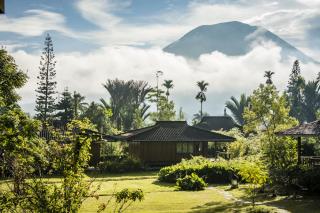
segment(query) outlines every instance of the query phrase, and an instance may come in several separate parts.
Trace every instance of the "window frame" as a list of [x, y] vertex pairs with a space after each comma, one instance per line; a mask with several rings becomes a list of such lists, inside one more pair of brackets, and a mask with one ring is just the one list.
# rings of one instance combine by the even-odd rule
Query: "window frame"
[[195, 143], [189, 142], [179, 142], [177, 143], [176, 144], [176, 154], [194, 154], [194, 149], [195, 151], [194, 144]]

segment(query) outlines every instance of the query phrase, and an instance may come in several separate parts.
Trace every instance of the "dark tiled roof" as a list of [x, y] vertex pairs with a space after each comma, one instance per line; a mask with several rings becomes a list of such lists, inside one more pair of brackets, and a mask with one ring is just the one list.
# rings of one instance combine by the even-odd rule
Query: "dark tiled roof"
[[178, 141], [183, 142], [204, 141], [227, 142], [231, 142], [235, 140], [234, 138], [217, 133], [212, 132], [202, 129], [188, 125], [186, 121], [158, 121], [155, 125], [148, 127], [131, 131], [126, 132], [118, 136], [118, 138], [123, 140], [130, 141], [148, 141], [152, 142], [169, 141], [173, 142]]
[[[110, 135], [103, 134], [93, 130], [87, 129], [82, 129], [82, 131], [78, 130], [74, 130], [73, 129], [74, 133], [88, 136], [96, 139], [98, 138], [103, 139], [109, 141], [115, 141], [119, 139], [115, 137]], [[54, 135], [55, 134], [52, 134], [51, 130], [43, 129], [39, 132], [39, 136], [47, 140], [54, 140], [56, 139]], [[67, 129], [65, 127], [59, 127], [61, 128], [56, 128], [53, 130], [64, 136], [66, 133]]]
[[282, 136], [320, 136], [320, 120], [318, 120], [312, 122], [300, 125], [296, 127], [285, 130], [277, 133], [277, 135]]
[[195, 125], [195, 127], [197, 127], [211, 131], [216, 131], [223, 130], [227, 131], [233, 128], [237, 127], [239, 128], [240, 126], [236, 124], [234, 120], [229, 116], [204, 116], [201, 121], [201, 122]]

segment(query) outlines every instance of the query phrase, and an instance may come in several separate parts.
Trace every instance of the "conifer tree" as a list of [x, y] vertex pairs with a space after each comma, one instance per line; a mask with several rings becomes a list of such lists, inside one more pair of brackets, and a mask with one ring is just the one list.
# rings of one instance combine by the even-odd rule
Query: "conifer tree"
[[62, 93], [62, 97], [57, 104], [56, 107], [57, 112], [56, 117], [58, 117], [60, 122], [60, 124], [64, 126], [74, 118], [74, 112], [73, 99], [71, 94], [68, 90], [68, 88], [65, 88], [64, 92]]
[[298, 119], [301, 124], [304, 120], [303, 109], [303, 92], [305, 84], [305, 80], [304, 79], [301, 75], [301, 71], [300, 67], [299, 62], [298, 60], [295, 60], [293, 66], [290, 76], [287, 89], [288, 100], [290, 107], [290, 116], [292, 116]]
[[52, 115], [54, 111], [55, 97], [54, 97], [56, 86], [56, 81], [54, 80], [56, 75], [55, 65], [56, 65], [55, 57], [53, 49], [53, 43], [51, 38], [49, 34], [47, 34], [44, 44], [44, 48], [42, 54], [39, 67], [40, 71], [38, 78], [38, 87], [36, 90], [37, 94], [36, 105], [35, 111], [37, 112], [37, 118], [41, 120], [45, 124]]

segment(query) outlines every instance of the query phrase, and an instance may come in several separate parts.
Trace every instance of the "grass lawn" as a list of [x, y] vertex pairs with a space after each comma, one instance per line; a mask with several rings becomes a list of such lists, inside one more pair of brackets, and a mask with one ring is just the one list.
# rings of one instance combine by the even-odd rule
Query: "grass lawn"
[[[144, 191], [145, 199], [141, 202], [136, 202], [129, 208], [127, 212], [214, 212], [246, 212], [245, 208], [250, 206], [245, 192], [246, 186], [241, 184], [240, 189], [230, 190], [228, 185], [210, 185], [205, 190], [196, 192], [177, 191], [174, 184], [160, 183], [157, 180], [157, 172], [139, 172], [141, 173], [119, 174], [97, 175], [90, 176], [94, 179], [94, 186], [101, 186], [97, 192], [100, 196], [98, 200], [94, 198], [88, 198], [83, 204], [80, 212], [97, 212], [98, 206], [102, 203], [106, 202], [114, 190], [119, 191], [124, 188], [140, 188]], [[313, 213], [320, 212], [320, 197], [308, 197], [301, 199], [289, 199], [285, 197], [280, 197], [269, 199], [263, 197], [258, 198], [259, 205], [266, 205], [274, 208], [274, 212]], [[52, 183], [59, 183], [61, 179], [57, 178], [49, 178], [48, 181]], [[0, 184], [1, 189], [6, 184]]]
[[124, 188], [141, 188], [145, 194], [145, 199], [140, 203], [134, 203], [128, 212], [184, 212], [205, 210], [213, 206], [223, 206], [232, 204], [232, 202], [226, 199], [213, 188], [197, 192], [188, 192], [176, 191], [174, 184], [158, 183], [156, 173], [152, 173], [140, 173], [139, 176], [127, 174], [128, 175], [98, 177], [95, 183], [100, 184], [101, 188], [99, 194], [105, 195], [96, 200], [94, 197], [86, 200], [80, 212], [96, 212], [98, 204], [107, 200], [115, 187], [117, 191], [118, 191]]
[[[235, 190], [229, 190], [229, 186], [218, 185], [212, 185], [208, 187], [203, 191], [193, 192], [181, 191], [177, 191], [174, 184], [158, 183], [156, 172], [142, 172], [137, 174], [106, 175], [94, 176], [95, 180], [95, 184], [100, 184], [101, 188], [98, 192], [101, 196], [98, 201], [94, 198], [87, 199], [82, 207], [81, 212], [96, 212], [97, 208], [101, 202], [106, 202], [113, 190], [119, 191], [124, 188], [141, 188], [145, 194], [145, 198], [141, 203], [137, 202], [132, 205], [128, 211], [129, 212], [245, 212], [245, 208], [250, 206], [245, 191], [246, 186], [240, 186], [240, 188]], [[274, 208], [275, 212], [286, 212], [281, 210], [285, 209], [291, 212], [304, 212], [308, 213], [319, 212], [320, 206], [320, 199], [296, 200], [289, 200], [284, 197], [278, 197], [274, 199], [259, 199], [260, 204], [269, 206]]]

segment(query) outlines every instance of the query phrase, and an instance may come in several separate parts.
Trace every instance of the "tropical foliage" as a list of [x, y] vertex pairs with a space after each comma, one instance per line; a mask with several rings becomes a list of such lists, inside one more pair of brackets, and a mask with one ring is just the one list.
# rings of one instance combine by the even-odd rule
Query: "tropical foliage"
[[173, 86], [174, 86], [172, 82], [174, 81], [171, 80], [164, 80], [164, 83], [162, 84], [166, 89], [166, 97], [168, 101], [168, 99], [170, 94], [169, 90], [173, 88]]
[[186, 175], [186, 176], [182, 178], [178, 178], [176, 184], [179, 190], [191, 191], [195, 191], [204, 190], [204, 189], [207, 185], [203, 179], [196, 174], [195, 173], [191, 173], [191, 175]]
[[266, 84], [273, 84], [272, 77], [272, 75], [276, 74], [275, 73], [271, 71], [265, 71], [264, 77], [267, 79], [266, 82]]
[[138, 112], [141, 119], [145, 120], [148, 116], [147, 110], [151, 107], [145, 101], [148, 94], [151, 90], [151, 87], [149, 87], [147, 82], [130, 80], [131, 81], [125, 81], [117, 79], [113, 80], [109, 79], [103, 86], [108, 92], [110, 96], [109, 102], [101, 99], [103, 106], [107, 109], [111, 109], [112, 113], [111, 120], [116, 126], [118, 130], [122, 129], [127, 130], [132, 129], [134, 121], [134, 114]]
[[297, 125], [297, 120], [289, 116], [289, 109], [287, 106], [286, 98], [284, 95], [280, 95], [273, 84], [261, 84], [258, 89], [255, 90], [250, 98], [250, 109], [246, 107], [244, 114], [245, 123], [244, 130], [248, 133], [257, 133], [261, 136], [262, 146], [265, 162], [271, 167], [285, 169], [295, 164], [297, 159], [295, 145], [296, 143], [291, 139], [283, 137], [283, 138], [276, 136], [276, 132], [292, 127]]
[[251, 198], [253, 208], [255, 206], [256, 198], [259, 189], [266, 183], [268, 178], [268, 174], [266, 169], [263, 165], [255, 163], [250, 163], [252, 164], [247, 164], [243, 165], [239, 171], [239, 174], [245, 182], [249, 183], [249, 195]]
[[200, 101], [200, 106], [201, 104], [200, 111], [200, 116], [202, 119], [203, 115], [203, 102], [207, 101], [206, 100], [206, 96], [205, 93], [207, 90], [208, 85], [210, 84], [204, 81], [198, 81], [197, 83], [197, 87], [198, 86], [200, 90], [197, 94], [195, 98]]
[[241, 94], [240, 99], [241, 100], [237, 100], [233, 95], [230, 99], [230, 100], [225, 103], [226, 108], [232, 113], [232, 116], [239, 125], [242, 126], [244, 125], [244, 119], [243, 117], [244, 109], [249, 106], [250, 100], [251, 99], [244, 94]]
[[15, 90], [22, 87], [26, 82], [27, 80], [27, 76], [23, 71], [19, 70], [17, 66], [13, 57], [9, 55], [7, 51], [4, 49], [0, 49], [0, 102], [2, 106], [7, 106], [7, 107], [15, 104], [20, 98], [20, 97]]

